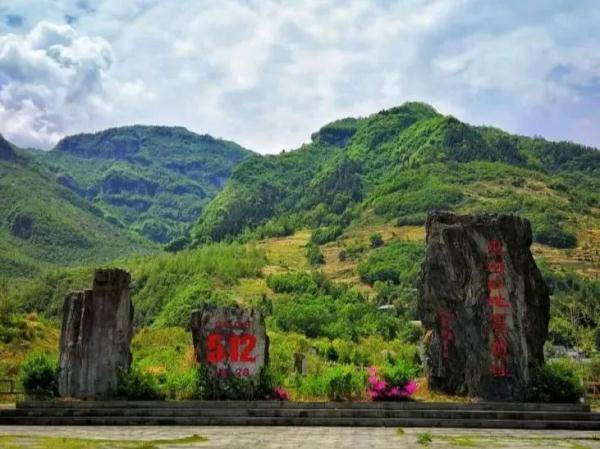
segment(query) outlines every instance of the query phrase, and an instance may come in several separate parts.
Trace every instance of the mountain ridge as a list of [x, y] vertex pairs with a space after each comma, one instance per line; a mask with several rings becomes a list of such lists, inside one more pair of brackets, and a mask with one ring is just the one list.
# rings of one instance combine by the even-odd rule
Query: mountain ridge
[[203, 205], [215, 195], [229, 176], [233, 167], [253, 153], [230, 141], [214, 138], [206, 134], [200, 135], [181, 127], [133, 125], [65, 137], [49, 152], [31, 152], [35, 158], [55, 172], [59, 182], [103, 210], [112, 222], [128, 228], [157, 243], [164, 244], [182, 236], [199, 215]]
[[[594, 174], [600, 171], [600, 151], [568, 142], [551, 142], [543, 139], [512, 135], [496, 128], [471, 126], [451, 116], [444, 116], [427, 104], [413, 102], [361, 118], [346, 118], [329, 123], [312, 134], [312, 141], [298, 149], [272, 156], [259, 156], [239, 164], [223, 189], [206, 207], [192, 231], [194, 244], [233, 238], [262, 226], [271, 227], [283, 221], [294, 222], [293, 227], [347, 226], [371, 210], [382, 219], [410, 219], [411, 215], [418, 214], [420, 223], [429, 208], [450, 208], [464, 212], [482, 210], [491, 212], [528, 214], [539, 231], [536, 238], [541, 242], [555, 241], [559, 246], [574, 244], [570, 235], [562, 243], [543, 234], [567, 235], [581, 229], [577, 222], [578, 210], [562, 207], [572, 199], [582, 202], [581, 208], [598, 208], [598, 203], [593, 194], [599, 187]], [[502, 205], [502, 195], [489, 192], [482, 197], [475, 176], [488, 176], [493, 172], [525, 185], [528, 178], [545, 185], [556, 184], [551, 193], [534, 205], [535, 192], [523, 193], [518, 185], [502, 185], [502, 179], [488, 180], [505, 192], [508, 199]], [[462, 179], [454, 177], [460, 168], [465, 173]], [[414, 179], [410, 170], [418, 172], [421, 179]]]

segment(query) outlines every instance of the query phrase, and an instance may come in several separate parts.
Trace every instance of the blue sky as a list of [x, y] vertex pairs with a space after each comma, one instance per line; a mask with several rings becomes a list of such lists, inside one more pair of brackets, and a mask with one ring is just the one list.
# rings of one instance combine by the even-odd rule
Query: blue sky
[[516, 133], [573, 141], [600, 147], [600, 7], [595, 0], [476, 1], [472, 0], [343, 1], [281, 0], [210, 1], [194, 0], [0, 0], [0, 132], [18, 145], [49, 148], [64, 135], [135, 123], [185, 126], [194, 131], [234, 140], [261, 153], [273, 153], [298, 147], [324, 123], [346, 116], [362, 116], [412, 100], [424, 101], [469, 123], [493, 125]]

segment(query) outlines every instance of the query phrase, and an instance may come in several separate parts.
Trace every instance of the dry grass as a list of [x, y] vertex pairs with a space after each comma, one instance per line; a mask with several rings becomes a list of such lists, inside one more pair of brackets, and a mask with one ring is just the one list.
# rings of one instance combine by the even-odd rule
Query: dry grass
[[260, 241], [258, 245], [265, 249], [268, 261], [262, 272], [265, 277], [273, 273], [290, 270], [293, 271], [310, 270], [310, 267], [306, 258], [306, 251], [305, 247], [309, 240], [311, 235], [311, 230], [300, 230], [290, 236], [278, 238], [271, 238]]
[[468, 403], [473, 401], [471, 399], [464, 396], [448, 395], [430, 390], [429, 387], [428, 382], [426, 378], [421, 378], [417, 379], [418, 387], [417, 391], [414, 393], [413, 398], [418, 401], [431, 402], [441, 402], [464, 403]]

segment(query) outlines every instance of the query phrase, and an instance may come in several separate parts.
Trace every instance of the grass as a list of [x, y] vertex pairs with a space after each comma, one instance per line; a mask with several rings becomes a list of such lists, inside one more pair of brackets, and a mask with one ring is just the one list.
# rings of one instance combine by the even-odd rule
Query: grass
[[176, 445], [202, 443], [206, 441], [206, 438], [196, 435], [186, 437], [173, 439], [161, 439], [145, 441], [117, 440], [87, 439], [56, 437], [16, 436], [0, 436], [0, 446], [4, 449], [21, 449], [25, 448], [32, 449], [159, 449], [163, 446], [171, 446]]
[[428, 446], [433, 440], [433, 439], [430, 433], [427, 432], [417, 433], [416, 439], [417, 443], [423, 446]]
[[591, 449], [585, 442], [600, 441], [600, 436], [596, 435], [576, 437], [532, 436], [509, 435], [493, 436], [485, 434], [474, 434], [450, 435], [436, 434], [435, 438], [442, 441], [452, 448], [459, 447], [469, 447], [486, 448], [490, 447], [509, 448], [516, 447], [520, 448], [539, 447], [549, 447], [571, 449]]
[[263, 269], [263, 274], [266, 276], [275, 272], [279, 272], [289, 270], [297, 271], [310, 269], [306, 257], [305, 247], [309, 240], [311, 235], [311, 230], [300, 230], [290, 236], [279, 238], [270, 238], [261, 241], [259, 245], [265, 249], [268, 263]]

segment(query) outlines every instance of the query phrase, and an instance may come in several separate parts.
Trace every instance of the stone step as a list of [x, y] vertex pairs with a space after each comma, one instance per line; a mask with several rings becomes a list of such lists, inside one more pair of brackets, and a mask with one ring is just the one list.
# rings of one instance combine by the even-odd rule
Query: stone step
[[406, 418], [366, 418], [322, 417], [318, 418], [280, 417], [228, 417], [224, 416], [212, 417], [162, 417], [150, 416], [146, 417], [136, 416], [119, 417], [115, 416], [91, 417], [61, 417], [51, 416], [29, 417], [9, 416], [1, 415], [0, 420], [0, 425], [115, 425], [175, 425], [198, 426], [223, 425], [248, 426], [335, 426], [372, 427], [437, 427], [460, 428], [498, 428], [543, 429], [600, 430], [600, 420], [544, 420], [478, 419]]
[[587, 404], [565, 404], [490, 402], [474, 403], [441, 403], [412, 401], [398, 402], [318, 402], [264, 401], [22, 401], [17, 404], [17, 408], [21, 409], [42, 408], [81, 408], [86, 409], [113, 408], [149, 408], [154, 409], [165, 408], [169, 409], [182, 408], [199, 408], [206, 409], [210, 408], [229, 409], [251, 408], [294, 409], [361, 409], [426, 410], [479, 410], [502, 411], [549, 411], [572, 412], [589, 412], [591, 407]]
[[499, 419], [522, 420], [567, 420], [578, 421], [595, 420], [600, 421], [600, 414], [587, 412], [541, 411], [499, 411], [477, 410], [431, 410], [371, 409], [346, 408], [336, 409], [326, 408], [320, 409], [312, 408], [306, 409], [294, 408], [193, 408], [109, 408], [23, 408], [12, 410], [0, 411], [0, 416], [29, 417], [126, 417], [130, 416], [139, 417], [271, 417], [294, 418], [418, 418], [455, 419]]

